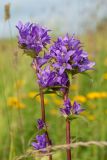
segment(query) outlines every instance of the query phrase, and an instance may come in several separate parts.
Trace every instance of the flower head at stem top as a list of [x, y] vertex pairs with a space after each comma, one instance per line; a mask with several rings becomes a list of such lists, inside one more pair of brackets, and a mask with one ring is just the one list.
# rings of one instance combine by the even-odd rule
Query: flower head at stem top
[[45, 124], [42, 119], [38, 119], [37, 122], [37, 128], [40, 130], [44, 128], [45, 126]]
[[82, 72], [86, 71], [87, 70], [93, 69], [93, 66], [96, 64], [93, 62], [89, 61], [87, 52], [86, 52], [82, 49], [81, 42], [73, 36], [71, 37], [68, 36], [68, 33], [64, 38], [60, 37], [57, 40], [50, 48], [50, 54], [55, 60], [54, 64], [53, 62], [53, 67], [59, 69], [59, 73], [61, 74], [67, 71], [71, 72], [72, 75]]
[[80, 104], [78, 104], [75, 100], [72, 106], [70, 100], [71, 99], [68, 99], [64, 101], [64, 108], [60, 108], [60, 110], [61, 114], [65, 117], [67, 117], [71, 115], [77, 115], [83, 111], [84, 109], [81, 108]]
[[51, 31], [37, 24], [33, 23], [28, 23], [30, 22], [23, 24], [20, 20], [16, 27], [17, 28], [19, 32], [18, 41], [20, 47], [28, 51], [34, 51], [36, 56], [37, 56], [40, 51], [42, 51], [43, 48], [46, 47], [47, 44], [50, 44], [51, 37], [48, 34], [49, 31]]
[[45, 88], [46, 87], [51, 87], [58, 86], [65, 87], [68, 81], [68, 77], [66, 73], [63, 73], [61, 76], [57, 70], [52, 70], [50, 66], [47, 66], [43, 69], [39, 69], [39, 71], [37, 75], [38, 76], [38, 80], [40, 85]]
[[[42, 149], [45, 149], [47, 147], [48, 143], [46, 138], [46, 134], [45, 133], [41, 135], [37, 135], [34, 142], [32, 142], [32, 144], [33, 148], [37, 150]], [[43, 151], [44, 151], [45, 150], [43, 150]]]

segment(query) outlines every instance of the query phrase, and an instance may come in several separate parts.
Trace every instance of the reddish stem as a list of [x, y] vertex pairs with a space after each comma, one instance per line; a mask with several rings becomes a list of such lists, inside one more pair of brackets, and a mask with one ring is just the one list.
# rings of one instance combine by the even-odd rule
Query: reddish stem
[[[41, 106], [41, 112], [42, 116], [41, 114], [43, 122], [45, 123], [46, 119], [45, 121], [46, 117], [45, 119], [45, 111], [44, 98], [44, 94], [42, 88], [38, 82], [40, 94]], [[46, 126], [46, 131], [45, 131], [47, 139], [48, 144], [51, 145], [51, 140], [49, 139], [48, 130], [47, 132], [47, 128]], [[35, 64], [37, 66], [33, 66], [33, 67], [36, 71], [37, 74], [38, 72], [38, 68], [37, 70], [38, 67], [37, 60]], [[52, 155], [49, 155], [49, 160], [52, 160]]]
[[40, 95], [41, 105], [41, 109], [42, 119], [44, 122], [45, 124], [45, 113], [44, 100], [44, 94], [43, 94], [41, 86], [39, 84]]
[[[71, 138], [70, 133], [70, 122], [67, 118], [66, 120], [66, 144], [70, 144], [71, 143], [71, 139], [70, 141]], [[67, 160], [71, 160], [71, 149], [67, 149]]]
[[[70, 144], [71, 143], [71, 139], [70, 128], [70, 123], [69, 119], [66, 119], [66, 144]], [[67, 160], [71, 160], [71, 149], [69, 147], [67, 150]], [[66, 101], [68, 97], [68, 90], [64, 95], [64, 101]]]
[[[39, 85], [40, 92], [41, 106], [42, 119], [44, 122], [45, 124], [45, 111], [44, 100], [44, 96], [41, 86]], [[47, 139], [49, 145], [51, 145], [51, 141], [49, 137], [48, 131], [47, 130], [47, 126], [46, 129], [46, 133], [45, 131]], [[52, 155], [49, 155], [49, 160], [52, 160]]]

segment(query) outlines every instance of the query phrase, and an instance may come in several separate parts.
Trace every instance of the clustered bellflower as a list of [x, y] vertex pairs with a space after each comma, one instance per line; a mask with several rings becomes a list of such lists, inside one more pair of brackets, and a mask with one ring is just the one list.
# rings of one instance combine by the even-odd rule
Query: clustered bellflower
[[50, 53], [54, 60], [56, 61], [53, 64], [54, 68], [56, 68], [58, 69], [60, 74], [64, 74], [63, 73], [68, 71], [73, 75], [77, 73], [84, 72], [84, 71], [92, 69], [95, 64], [94, 62], [89, 61], [87, 52], [86, 52], [82, 49], [81, 42], [73, 36], [71, 37], [68, 36], [68, 33], [64, 38], [60, 37], [57, 40], [50, 48]]
[[42, 119], [38, 119], [37, 122], [37, 128], [40, 130], [44, 128], [45, 126], [45, 124]]
[[[69, 74], [74, 75], [78, 73], [84, 72], [84, 71], [93, 69], [93, 66], [96, 64], [88, 59], [88, 52], [84, 51], [81, 43], [80, 40], [76, 39], [74, 35], [70, 37], [67, 33], [64, 37], [58, 37], [56, 41], [53, 42], [51, 38], [48, 34], [50, 30], [43, 27], [37, 24], [33, 23], [28, 23], [24, 24], [20, 21], [17, 26], [16, 26], [19, 32], [18, 41], [20, 47], [26, 51], [28, 51], [30, 56], [33, 58], [32, 65], [32, 66], [36, 71], [38, 82], [41, 88], [51, 88], [53, 89], [58, 86], [59, 91], [63, 91], [63, 95], [64, 95], [68, 94], [69, 88], [70, 83]], [[81, 112], [83, 111], [83, 110], [80, 105], [75, 101], [72, 105], [69, 98], [67, 98], [64, 102], [64, 107], [59, 109], [61, 113], [64, 117], [68, 118], [71, 115], [77, 115]], [[32, 144], [33, 148], [37, 150], [47, 148], [45, 147], [49, 144], [46, 137], [46, 132], [41, 135], [37, 135]], [[45, 124], [42, 119], [38, 119], [37, 123], [37, 127], [40, 132], [45, 126]], [[49, 47], [47, 49], [46, 47], [49, 43]]]
[[[46, 137], [46, 134], [44, 133], [41, 135], [37, 135], [35, 139], [34, 138], [34, 142], [32, 142], [32, 144], [33, 148], [37, 150], [46, 148], [46, 147], [48, 144]], [[40, 132], [45, 126], [45, 124], [42, 119], [38, 119], [37, 122], [37, 127]]]
[[[40, 83], [43, 87], [55, 86], [56, 85], [67, 86], [68, 82], [69, 82], [68, 73], [69, 73], [72, 75], [83, 72], [87, 70], [91, 70], [95, 64], [94, 62], [89, 61], [87, 52], [86, 52], [82, 49], [81, 42], [77, 39], [74, 38], [74, 36], [70, 37], [69, 38], [68, 33], [64, 38], [60, 37], [54, 42], [52, 46], [50, 46], [48, 53], [43, 56], [45, 57], [39, 58], [37, 59], [38, 65], [42, 67], [41, 68], [38, 73], [38, 79]], [[47, 62], [51, 62], [47, 64], [48, 66], [49, 67], [42, 68], [43, 65], [47, 63]], [[59, 82], [59, 78], [61, 80], [61, 77], [64, 78], [65, 82], [65, 84], [63, 80]]]
[[[43, 27], [34, 23], [28, 23], [24, 24], [20, 21], [17, 26], [16, 26], [19, 32], [18, 40], [21, 47], [32, 51], [36, 54], [36, 56], [33, 60], [32, 64], [33, 68], [36, 68], [37, 72], [38, 81], [42, 87], [65, 86], [64, 87], [68, 85], [69, 80], [68, 76], [68, 72], [72, 74], [72, 75], [92, 69], [95, 64], [94, 62], [89, 61], [87, 52], [85, 52], [82, 48], [81, 42], [73, 36], [69, 37], [68, 33], [64, 38], [60, 37], [55, 41], [50, 46], [46, 54], [44, 51], [44, 55], [40, 56], [39, 55], [38, 53], [43, 50], [46, 46], [46, 45], [51, 43], [51, 37], [47, 34], [50, 30]], [[42, 66], [46, 65], [45, 66], [45, 67]], [[36, 66], [35, 64], [36, 61]]]
[[43, 48], [48, 44], [50, 44], [50, 40], [51, 38], [48, 34], [49, 31], [51, 31], [37, 24], [33, 23], [29, 23], [29, 22], [25, 24], [24, 24], [21, 22], [19, 22], [17, 26], [16, 26], [19, 32], [18, 41], [20, 47], [27, 50], [34, 51], [36, 54], [37, 56], [39, 52], [42, 51]]
[[45, 133], [41, 135], [37, 135], [35, 139], [35, 142], [32, 142], [32, 147], [33, 145], [34, 149], [38, 150], [41, 149], [45, 149], [48, 143], [47, 144], [46, 138], [46, 134]]
[[68, 77], [66, 73], [64, 73], [61, 75], [56, 71], [50, 69], [50, 66], [45, 67], [42, 71], [42, 69], [39, 69], [39, 73], [37, 74], [39, 83], [43, 86], [41, 87], [46, 87], [44, 88], [48, 87], [61, 86], [63, 87], [66, 86], [68, 79]]
[[60, 108], [60, 110], [61, 114], [65, 117], [67, 117], [71, 115], [75, 115], [73, 114], [77, 115], [83, 111], [84, 109], [81, 108], [80, 104], [78, 104], [75, 100], [72, 106], [70, 100], [71, 99], [68, 99], [64, 101], [64, 108]]

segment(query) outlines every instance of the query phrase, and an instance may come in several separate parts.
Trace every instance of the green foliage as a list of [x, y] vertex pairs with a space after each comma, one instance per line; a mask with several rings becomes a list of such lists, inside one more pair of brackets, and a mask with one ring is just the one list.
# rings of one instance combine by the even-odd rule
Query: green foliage
[[[31, 58], [20, 53], [14, 53], [15, 49], [17, 45], [15, 40], [0, 40], [0, 75], [1, 73], [0, 82], [0, 160], [14, 160], [16, 156], [19, 156], [28, 150], [35, 135], [36, 129], [35, 131], [34, 123], [38, 117], [40, 119], [40, 105], [38, 89], [35, 82], [35, 76], [33, 71], [30, 67], [31, 62]], [[91, 71], [92, 78], [88, 75], [84, 76], [80, 76], [76, 79], [71, 77], [72, 82], [70, 88], [70, 97], [72, 101], [76, 95], [81, 95], [85, 96], [86, 100], [82, 105], [87, 107], [87, 110], [85, 111], [83, 116], [75, 117], [71, 117], [71, 120], [76, 118], [71, 125], [71, 129], [72, 141], [76, 141], [101, 140], [107, 140], [107, 103], [107, 98], [100, 98], [89, 99], [87, 96], [88, 93], [95, 92], [107, 92], [107, 80], [103, 78], [103, 74], [107, 72], [107, 40], [103, 38], [105, 36], [97, 35], [92, 37], [96, 43], [98, 48], [90, 48], [93, 46], [86, 36], [85, 44], [88, 44], [89, 48], [87, 47], [89, 51], [93, 52], [93, 49], [96, 49], [95, 59], [96, 63], [96, 71]], [[50, 88], [45, 91], [45, 97], [47, 101], [45, 105], [46, 107], [46, 120], [48, 123], [49, 136], [53, 139], [53, 144], [65, 144], [65, 121], [63, 117], [58, 118], [60, 116], [58, 107], [61, 102], [61, 98], [58, 96], [57, 88], [54, 88], [54, 92]], [[91, 160], [89, 159], [98, 160], [107, 160], [107, 153], [106, 148], [99, 148], [94, 146], [89, 148], [81, 147], [77, 149], [72, 149], [72, 154], [73, 160]], [[9, 107], [7, 104], [8, 97], [12, 97], [13, 96], [18, 97], [19, 100], [22, 100], [26, 107], [20, 110], [14, 107]], [[64, 150], [60, 152], [56, 152], [54, 156], [56, 160], [64, 160], [66, 154]], [[25, 80], [25, 84], [19, 89], [15, 89], [14, 86], [17, 80]], [[32, 99], [28, 97], [28, 93], [34, 90], [38, 92]], [[77, 90], [73, 90], [73, 84], [77, 84], [78, 88]], [[93, 79], [93, 86], [88, 82]], [[33, 159], [31, 158], [27, 158], [28, 160]]]

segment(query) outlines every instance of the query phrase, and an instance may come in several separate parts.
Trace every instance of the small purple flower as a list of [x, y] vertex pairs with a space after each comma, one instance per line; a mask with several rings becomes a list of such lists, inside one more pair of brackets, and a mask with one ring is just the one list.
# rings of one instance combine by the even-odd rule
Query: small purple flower
[[70, 115], [71, 113], [72, 106], [70, 100], [71, 99], [68, 99], [64, 101], [64, 108], [60, 108], [60, 111], [62, 115], [66, 117]]
[[[37, 135], [35, 141], [36, 142], [32, 142], [32, 145], [35, 150], [43, 149], [45, 149], [48, 143], [47, 144], [46, 135], [45, 133], [41, 135]], [[44, 151], [45, 150], [43, 150], [43, 151]]]
[[37, 72], [44, 64], [46, 64], [50, 58], [50, 55], [49, 54], [45, 54], [44, 57], [39, 57], [38, 55], [35, 59], [34, 57], [31, 65], [33, 69], [34, 68]]
[[53, 63], [53, 67], [60, 71], [58, 72], [61, 74], [62, 74], [67, 71], [70, 71], [73, 75], [78, 73], [83, 72], [87, 70], [93, 69], [93, 65], [94, 67], [95, 63], [90, 61], [89, 62], [88, 55], [82, 48], [81, 43], [78, 39], [73, 38], [75, 37], [74, 36], [70, 37], [69, 38], [68, 33], [64, 38], [60, 37], [57, 40], [50, 48], [50, 53], [51, 57], [55, 60]]
[[45, 126], [45, 124], [42, 119], [38, 119], [37, 122], [37, 128], [40, 130], [44, 128]]
[[80, 105], [80, 103], [79, 105], [76, 101], [72, 104], [74, 105], [71, 105], [70, 99], [68, 99], [64, 101], [64, 108], [60, 108], [60, 111], [63, 116], [66, 117], [70, 115], [75, 114], [77, 115], [85, 109], [82, 109]]
[[60, 73], [56, 71], [58, 70], [52, 70], [50, 66], [48, 66], [43, 69], [39, 69], [39, 73], [37, 74], [38, 78], [38, 80], [41, 86], [44, 87], [49, 87], [60, 86], [65, 87], [68, 81], [68, 77], [66, 73], [61, 74], [63, 75], [58, 74]]
[[20, 21], [16, 27], [18, 30], [19, 31], [18, 42], [21, 47], [22, 48], [28, 50], [34, 51], [36, 54], [37, 56], [39, 52], [42, 51], [42, 50], [46, 45], [50, 43], [50, 39], [51, 39], [49, 35], [48, 36], [48, 32], [51, 31], [45, 28], [40, 26], [40, 25], [33, 23], [28, 23], [24, 24], [21, 22]]
[[41, 67], [45, 64], [48, 63], [48, 62], [51, 58], [50, 54], [46, 53], [45, 53], [43, 57], [39, 57], [39, 56], [35, 59], [37, 59], [37, 63], [39, 67]]
[[80, 104], [79, 104], [75, 101], [74, 101], [73, 105], [72, 109], [73, 108], [72, 110], [74, 114], [78, 114], [82, 112], [83, 111], [85, 110], [83, 109], [82, 109]]

